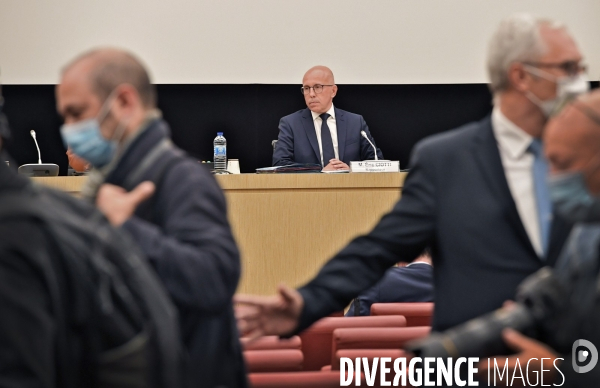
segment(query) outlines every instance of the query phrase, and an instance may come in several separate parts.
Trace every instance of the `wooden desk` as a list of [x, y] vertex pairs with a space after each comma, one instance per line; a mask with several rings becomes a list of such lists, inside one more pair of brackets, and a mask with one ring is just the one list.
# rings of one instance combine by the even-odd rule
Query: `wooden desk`
[[55, 177], [35, 177], [31, 179], [38, 183], [60, 190], [67, 192], [75, 196], [80, 196], [82, 187], [87, 179], [86, 176], [59, 176]]
[[[274, 293], [278, 284], [282, 282], [291, 286], [298, 286], [310, 279], [323, 264], [353, 238], [370, 230], [383, 215], [398, 201], [406, 173], [383, 173], [357, 174], [293, 174], [265, 175], [249, 174], [217, 176], [217, 180], [223, 189], [228, 203], [228, 212], [233, 231], [242, 254], [242, 278], [238, 292], [268, 295]], [[81, 177], [56, 177], [52, 178], [34, 178], [42, 183], [77, 194], [85, 178]]]

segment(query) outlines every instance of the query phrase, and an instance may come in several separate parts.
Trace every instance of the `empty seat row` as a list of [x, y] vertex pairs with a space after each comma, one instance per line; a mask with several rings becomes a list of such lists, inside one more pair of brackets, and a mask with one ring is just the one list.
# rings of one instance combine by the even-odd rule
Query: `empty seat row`
[[[251, 383], [254, 388], [271, 387], [338, 387], [340, 382], [340, 360], [344, 357], [352, 358], [365, 357], [370, 361], [375, 357], [389, 357], [393, 359], [406, 356], [402, 349], [407, 341], [427, 336], [430, 331], [430, 325], [433, 308], [433, 303], [396, 303], [392, 304], [374, 304], [371, 309], [372, 317], [328, 317], [317, 322], [298, 336], [284, 339], [274, 336], [261, 338], [252, 342], [242, 338], [242, 343]], [[405, 312], [407, 316], [399, 315]]]

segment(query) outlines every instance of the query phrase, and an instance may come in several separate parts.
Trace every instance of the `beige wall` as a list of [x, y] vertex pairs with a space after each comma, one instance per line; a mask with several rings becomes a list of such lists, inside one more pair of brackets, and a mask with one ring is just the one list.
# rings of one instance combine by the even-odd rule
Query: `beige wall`
[[600, 50], [596, 42], [600, 34], [600, 0], [241, 0], [0, 0], [0, 63], [3, 84], [52, 84], [57, 82], [60, 67], [79, 52], [96, 45], [116, 45], [128, 48], [139, 54], [150, 66], [158, 83], [299, 83], [303, 72], [314, 64], [326, 64], [334, 69], [338, 83], [470, 83], [487, 81], [483, 66], [487, 40], [500, 19], [515, 12], [528, 11], [541, 16], [558, 18], [570, 26], [588, 59], [591, 79], [600, 77]]

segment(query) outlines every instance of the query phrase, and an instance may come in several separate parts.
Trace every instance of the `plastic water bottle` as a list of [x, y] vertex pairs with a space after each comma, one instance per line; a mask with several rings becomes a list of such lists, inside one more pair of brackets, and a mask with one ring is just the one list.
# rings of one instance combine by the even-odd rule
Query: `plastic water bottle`
[[218, 132], [217, 136], [214, 140], [213, 144], [214, 148], [214, 156], [213, 160], [214, 166], [214, 170], [218, 170], [225, 171], [227, 168], [227, 159], [226, 144], [227, 144], [226, 140], [223, 136], [223, 132]]

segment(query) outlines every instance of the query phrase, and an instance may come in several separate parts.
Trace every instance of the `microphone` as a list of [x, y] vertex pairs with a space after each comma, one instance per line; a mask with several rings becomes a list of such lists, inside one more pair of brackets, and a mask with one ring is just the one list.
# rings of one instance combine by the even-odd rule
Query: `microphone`
[[37, 149], [38, 155], [38, 164], [27, 164], [21, 165], [18, 169], [18, 173], [29, 176], [57, 176], [59, 172], [59, 166], [55, 164], [49, 163], [42, 163], [40, 149], [36, 137], [36, 132], [31, 129], [30, 134], [34, 141]]
[[373, 148], [375, 157], [375, 160], [378, 161], [377, 150], [373, 143], [370, 140], [366, 134], [367, 133], [363, 130], [362, 129], [361, 134], [369, 143]]
[[37, 149], [38, 155], [38, 164], [42, 164], [41, 158], [41, 154], [39, 146], [36, 139], [36, 133], [33, 129], [32, 131], [31, 129], [30, 134], [34, 141]]

